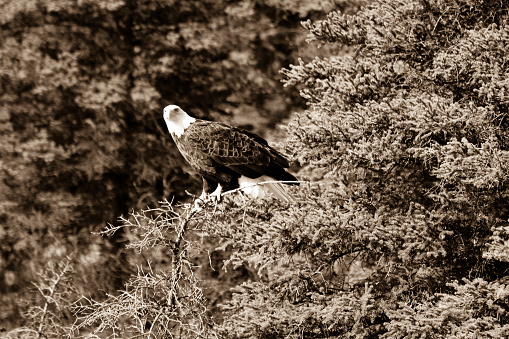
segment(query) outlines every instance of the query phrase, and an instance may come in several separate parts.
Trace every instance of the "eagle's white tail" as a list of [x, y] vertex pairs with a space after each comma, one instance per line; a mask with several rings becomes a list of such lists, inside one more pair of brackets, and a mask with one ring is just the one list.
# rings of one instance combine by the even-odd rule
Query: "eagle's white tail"
[[281, 183], [275, 182], [276, 180], [274, 178], [264, 175], [257, 178], [253, 179], [243, 176], [239, 180], [239, 186], [243, 189], [244, 193], [254, 198], [264, 198], [267, 192], [268, 191], [275, 195], [279, 199], [286, 202], [294, 202], [296, 201], [285, 189]]

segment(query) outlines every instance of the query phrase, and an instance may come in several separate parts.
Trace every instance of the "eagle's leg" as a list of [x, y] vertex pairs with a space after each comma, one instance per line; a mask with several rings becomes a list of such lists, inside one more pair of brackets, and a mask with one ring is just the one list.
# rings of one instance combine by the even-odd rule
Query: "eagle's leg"
[[218, 183], [217, 187], [214, 192], [210, 194], [210, 198], [213, 198], [216, 202], [220, 202], [221, 198], [222, 190], [222, 186]]
[[208, 180], [203, 177], [202, 178], [203, 183], [202, 188], [202, 192], [199, 198], [201, 201], [205, 201], [207, 198], [208, 193], [209, 195], [210, 189], [210, 184]]
[[[195, 201], [195, 205], [198, 206], [204, 203], [210, 199], [215, 201], [217, 203], [221, 201], [222, 186], [218, 183], [211, 182], [203, 178], [203, 190], [199, 198]], [[215, 190], [211, 193], [209, 193], [212, 187], [216, 186], [214, 185], [217, 185]]]

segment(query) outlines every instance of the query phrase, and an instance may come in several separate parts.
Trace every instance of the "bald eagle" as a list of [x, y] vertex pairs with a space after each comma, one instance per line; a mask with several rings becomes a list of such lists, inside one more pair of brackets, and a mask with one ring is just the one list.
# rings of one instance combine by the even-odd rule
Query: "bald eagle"
[[255, 134], [241, 129], [216, 122], [197, 119], [190, 116], [178, 106], [174, 105], [165, 106], [163, 116], [173, 140], [184, 158], [203, 178], [203, 191], [200, 198], [204, 199], [209, 195], [219, 201], [222, 190], [232, 190], [240, 187], [248, 195], [254, 198], [264, 198], [268, 190], [282, 201], [291, 202], [295, 200], [278, 181], [284, 181], [289, 184], [298, 184], [296, 178], [285, 170], [289, 165], [288, 161], [262, 138]]

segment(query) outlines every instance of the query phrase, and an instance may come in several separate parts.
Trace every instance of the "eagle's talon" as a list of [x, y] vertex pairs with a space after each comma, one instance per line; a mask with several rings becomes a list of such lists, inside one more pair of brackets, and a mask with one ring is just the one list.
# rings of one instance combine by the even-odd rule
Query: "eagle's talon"
[[220, 202], [221, 201], [222, 187], [219, 183], [215, 191], [209, 195], [208, 199], [212, 199], [214, 200], [216, 204]]
[[203, 206], [205, 205], [205, 201], [200, 198], [197, 198], [194, 202], [194, 209], [199, 212], [203, 210]]
[[219, 184], [215, 191], [210, 194], [207, 194], [205, 190], [203, 191], [199, 197], [195, 200], [194, 205], [195, 209], [199, 211], [201, 211], [206, 204], [207, 206], [207, 203], [212, 202], [216, 205], [221, 201], [222, 188]]

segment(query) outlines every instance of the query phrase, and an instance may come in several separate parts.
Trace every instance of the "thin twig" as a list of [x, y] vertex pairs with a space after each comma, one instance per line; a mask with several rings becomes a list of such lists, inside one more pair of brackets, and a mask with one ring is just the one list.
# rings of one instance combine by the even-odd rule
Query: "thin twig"
[[303, 181], [299, 180], [295, 181], [277, 181], [273, 180], [275, 181], [265, 181], [252, 184], [241, 187], [228, 191], [222, 193], [221, 196], [229, 195], [247, 188], [254, 187], [260, 185], [275, 183], [289, 184], [296, 183], [309, 183], [309, 181]]

